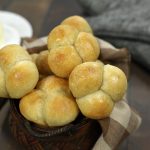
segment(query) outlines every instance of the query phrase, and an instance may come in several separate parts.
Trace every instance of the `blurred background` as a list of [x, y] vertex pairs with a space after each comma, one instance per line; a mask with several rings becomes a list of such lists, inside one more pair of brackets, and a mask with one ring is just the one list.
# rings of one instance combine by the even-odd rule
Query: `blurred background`
[[[105, 14], [105, 17], [111, 16], [109, 22], [105, 21], [104, 16], [99, 16], [105, 13], [105, 9], [101, 12], [97, 11], [103, 6], [105, 1], [97, 0], [100, 7], [96, 7], [96, 11], [93, 11], [92, 5], [93, 6], [92, 0], [87, 2], [80, 0], [14, 0], [0, 0], [0, 45], [4, 45], [6, 41], [7, 42], [20, 43], [23, 38], [37, 38], [47, 36], [53, 27], [57, 25], [65, 18], [72, 15], [80, 15], [85, 17], [89, 20], [91, 24], [94, 29], [94, 33], [101, 38], [108, 40], [117, 46], [124, 47], [127, 45], [132, 45], [132, 47], [128, 47], [132, 55], [132, 58], [128, 91], [127, 95], [130, 106], [137, 110], [143, 119], [141, 127], [121, 144], [119, 148], [121, 150], [148, 150], [150, 146], [150, 108], [150, 75], [149, 71], [150, 69], [149, 62], [145, 61], [150, 57], [149, 35], [150, 25], [150, 21], [143, 24], [144, 20], [140, 21], [143, 17], [146, 21], [150, 19], [147, 15], [149, 12], [150, 5], [149, 0], [142, 1], [142, 4], [135, 7], [136, 3], [141, 3], [140, 0], [131, 0], [130, 2], [127, 0], [123, 0], [124, 4], [129, 9], [125, 9], [121, 6], [122, 13], [127, 15], [120, 16], [120, 20], [116, 18], [112, 19], [113, 17], [118, 15], [117, 11]], [[12, 138], [9, 132], [9, 127], [7, 124], [7, 115], [9, 112], [9, 104], [6, 104], [0, 111], [0, 132], [1, 150], [15, 150], [20, 149], [20, 145]], [[112, 22], [116, 22], [111, 26], [116, 26], [119, 31], [117, 21], [120, 23], [120, 29], [122, 34], [112, 34], [108, 36], [108, 29], [102, 36], [96, 31], [99, 31], [97, 27], [93, 23], [91, 18], [92, 16], [96, 24], [103, 25], [103, 30], [105, 26], [104, 22], [105, 23], [109, 23], [110, 27]], [[136, 28], [136, 32], [134, 32], [133, 36], [128, 36], [133, 30], [126, 30], [126, 24], [125, 20], [129, 18], [126, 18], [134, 11], [132, 20], [130, 17], [128, 23], [129, 29], [134, 29]], [[105, 8], [110, 9], [115, 8], [119, 8], [116, 1], [110, 2], [112, 1], [108, 0]], [[99, 17], [103, 19], [103, 24], [99, 23], [99, 20], [95, 21]], [[120, 38], [125, 40], [125, 44], [119, 41]], [[134, 23], [135, 20], [139, 24], [138, 28]], [[139, 18], [133, 16], [137, 14]], [[132, 2], [133, 7], [130, 7]], [[116, 31], [113, 27], [112, 30]], [[141, 28], [139, 27], [141, 22]], [[137, 31], [141, 31], [140, 34]], [[82, 5], [85, 3], [87, 5]], [[110, 3], [113, 5], [108, 5]], [[141, 9], [143, 11], [138, 11]], [[114, 14], [112, 16], [109, 14]], [[140, 50], [137, 49], [140, 47]], [[140, 13], [142, 14], [140, 17]], [[123, 25], [121, 23], [124, 22]], [[136, 47], [138, 44], [138, 48]], [[132, 25], [131, 27], [130, 22]]]
[[[0, 0], [0, 10], [3, 11], [10, 11], [14, 13], [16, 13], [22, 16], [28, 20], [31, 24], [33, 29], [33, 37], [37, 37], [46, 36], [49, 32], [56, 24], [60, 23], [61, 20], [68, 16], [75, 14], [79, 14], [81, 13], [81, 9], [75, 0], [74, 1], [72, 0], [71, 1], [67, 0], [62, 0], [64, 1], [58, 0], [25, 0], [27, 1], [21, 0]], [[19, 22], [16, 22], [16, 24], [19, 24]]]

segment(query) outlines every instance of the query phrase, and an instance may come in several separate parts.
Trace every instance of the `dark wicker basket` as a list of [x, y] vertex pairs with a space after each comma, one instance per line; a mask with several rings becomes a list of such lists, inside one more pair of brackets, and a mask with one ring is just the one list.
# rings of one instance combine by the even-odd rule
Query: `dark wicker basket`
[[91, 149], [100, 135], [101, 133], [101, 129], [99, 123], [96, 121], [85, 118], [81, 115], [73, 122], [63, 127], [57, 128], [46, 128], [40, 127], [27, 121], [27, 120], [23, 118], [19, 111], [18, 104], [19, 106], [19, 100], [15, 100], [11, 99], [10, 101], [11, 107], [11, 111], [9, 120], [10, 126], [11, 131], [15, 138], [20, 144], [24, 145], [25, 149], [34, 150], [91, 150]]

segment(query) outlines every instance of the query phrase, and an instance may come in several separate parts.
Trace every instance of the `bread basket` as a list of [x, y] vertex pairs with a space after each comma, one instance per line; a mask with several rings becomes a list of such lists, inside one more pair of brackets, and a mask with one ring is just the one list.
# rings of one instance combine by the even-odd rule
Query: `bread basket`
[[[20, 114], [18, 106], [19, 102], [20, 101], [16, 100], [10, 99], [11, 111], [9, 119], [10, 126], [11, 132], [15, 138], [20, 144], [24, 145], [25, 149], [36, 150], [67, 150], [65, 149], [72, 150], [88, 150], [92, 149], [92, 148], [102, 132], [99, 123], [95, 120], [88, 119], [84, 117], [81, 115], [73, 122], [63, 127], [51, 128], [46, 128], [40, 127], [30, 122], [23, 118], [24, 117]], [[127, 49], [117, 49], [110, 44], [102, 40], [99, 40], [101, 47], [101, 54], [100, 59], [105, 63], [109, 63], [117, 66], [123, 70], [128, 77], [129, 72], [129, 68], [130, 56]], [[42, 38], [29, 42], [27, 39], [23, 40], [23, 46], [25, 46], [29, 52], [30, 53], [39, 52], [46, 49], [46, 45], [45, 42], [46, 38]]]

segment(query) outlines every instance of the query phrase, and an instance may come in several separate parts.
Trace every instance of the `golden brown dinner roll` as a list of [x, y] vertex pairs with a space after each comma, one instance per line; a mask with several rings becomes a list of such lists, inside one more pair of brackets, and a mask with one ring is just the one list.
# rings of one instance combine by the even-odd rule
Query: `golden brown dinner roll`
[[3, 79], [1, 79], [0, 86], [1, 91], [0, 92], [0, 97], [7, 97], [16, 98], [20, 98], [31, 91], [36, 85], [39, 78], [39, 74], [36, 66], [32, 61], [31, 57], [26, 50], [22, 47], [18, 45], [17, 45], [14, 44], [3, 47], [0, 51], [0, 73], [2, 77], [3, 75]]
[[32, 60], [36, 65], [40, 74], [44, 75], [48, 75], [52, 74], [51, 70], [48, 64], [48, 57], [49, 53], [48, 50], [45, 50], [43, 51], [38, 54], [36, 54], [36, 53], [31, 55], [32, 59]]
[[71, 91], [76, 98], [77, 103], [82, 113], [87, 117], [94, 119], [101, 119], [107, 117], [111, 112], [113, 108], [114, 104], [114, 102], [121, 100], [123, 97], [127, 88], [127, 80], [125, 74], [118, 68], [114, 66], [110, 65], [104, 65], [99, 61], [95, 61], [97, 62], [86, 62], [79, 65], [74, 68], [69, 77], [69, 87]]
[[92, 30], [89, 24], [88, 23], [83, 17], [79, 16], [72, 16], [67, 18], [63, 21], [62, 22], [61, 24], [69, 25], [74, 27], [78, 30], [80, 31], [92, 33]]
[[91, 29], [87, 22], [86, 23], [85, 19], [79, 16], [74, 16], [66, 19], [59, 25], [57, 26], [49, 33], [47, 43], [49, 51], [48, 63], [51, 70], [54, 74], [60, 77], [67, 78], [70, 74], [74, 67], [84, 62], [91, 61], [96, 61], [99, 56], [100, 52], [100, 48], [99, 43], [92, 33], [91, 35]]
[[72, 96], [68, 86], [68, 81], [64, 79], [56, 77], [57, 76], [48, 76], [39, 82], [37, 86], [37, 89], [23, 97], [20, 101], [19, 107], [21, 113], [24, 117], [30, 121], [31, 121], [40, 125], [48, 126], [52, 127], [57, 126], [62, 126], [67, 124], [75, 120], [79, 112], [79, 110], [74, 98]]

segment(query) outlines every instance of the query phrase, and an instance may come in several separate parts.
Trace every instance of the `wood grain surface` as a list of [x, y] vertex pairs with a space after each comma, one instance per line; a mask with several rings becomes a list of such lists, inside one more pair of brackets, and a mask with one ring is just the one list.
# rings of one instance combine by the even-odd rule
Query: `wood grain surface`
[[[11, 11], [15, 12], [23, 16], [30, 21], [33, 27], [34, 35], [32, 36], [37, 37], [46, 36], [54, 26], [58, 24], [65, 18], [72, 15], [83, 15], [82, 9], [76, 1], [77, 0], [0, 0], [0, 10], [4, 10]], [[150, 73], [146, 71], [137, 64], [133, 62], [131, 64], [131, 71], [130, 75], [128, 91], [127, 95], [130, 106], [138, 111], [142, 118], [142, 124], [140, 128], [134, 133], [130, 136], [120, 145], [119, 150], [146, 150], [150, 149], [150, 116]], [[9, 112], [9, 104], [7, 103], [0, 111], [0, 139], [1, 143], [0, 150], [18, 150], [23, 149], [21, 145], [18, 145], [16, 141], [12, 137], [9, 131], [9, 126], [7, 121], [7, 117]]]

